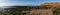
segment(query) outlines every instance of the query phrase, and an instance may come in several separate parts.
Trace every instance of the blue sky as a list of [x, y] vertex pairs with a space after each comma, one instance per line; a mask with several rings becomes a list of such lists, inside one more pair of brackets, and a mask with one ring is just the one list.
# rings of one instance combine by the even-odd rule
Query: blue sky
[[60, 0], [0, 0], [0, 6], [17, 6], [15, 5], [20, 6], [38, 6], [43, 3], [50, 2], [60, 2]]

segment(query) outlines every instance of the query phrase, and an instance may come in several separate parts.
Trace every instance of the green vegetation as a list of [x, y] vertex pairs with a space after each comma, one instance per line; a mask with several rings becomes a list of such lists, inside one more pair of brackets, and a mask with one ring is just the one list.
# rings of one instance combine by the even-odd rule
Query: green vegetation
[[[9, 9], [5, 12], [7, 13], [3, 13], [1, 14], [12, 15], [21, 15], [22, 11], [24, 10], [25, 11], [31, 9], [31, 7], [29, 6], [12, 6], [17, 8], [7, 8]], [[8, 12], [8, 10], [9, 10], [9, 11]]]
[[[0, 15], [3, 15], [1, 14], [6, 15], [21, 15], [22, 13], [22, 11], [26, 11], [34, 8], [39, 9], [40, 8], [41, 9], [45, 9], [47, 7], [33, 7], [33, 8], [30, 6], [12, 6], [17, 8], [7, 8], [9, 9], [5, 12], [7, 13], [0, 12]], [[55, 15], [60, 15], [60, 8], [55, 8], [52, 10]]]

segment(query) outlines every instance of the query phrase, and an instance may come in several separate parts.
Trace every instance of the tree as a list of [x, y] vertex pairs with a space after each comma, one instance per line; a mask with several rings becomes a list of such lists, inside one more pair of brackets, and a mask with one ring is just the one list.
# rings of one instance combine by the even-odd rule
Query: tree
[[31, 7], [25, 6], [14, 6], [17, 8], [8, 8], [9, 12], [8, 10], [7, 13], [8, 15], [12, 14], [16, 14], [14, 15], [18, 14], [17, 15], [20, 14], [21, 14], [24, 9], [24, 11], [27, 10], [31, 9]]

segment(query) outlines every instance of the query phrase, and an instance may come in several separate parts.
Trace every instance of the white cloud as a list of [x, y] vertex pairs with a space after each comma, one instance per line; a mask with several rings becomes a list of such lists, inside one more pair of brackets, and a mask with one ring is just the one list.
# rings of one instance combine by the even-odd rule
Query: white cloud
[[0, 6], [12, 6], [16, 4], [5, 2], [4, 3], [0, 3]]
[[[0, 6], [11, 6], [12, 3], [9, 2], [9, 0], [8, 1], [6, 0], [0, 0]], [[7, 2], [6, 3], [6, 1], [7, 1]]]
[[4, 2], [8, 0], [0, 0], [0, 6], [3, 6], [7, 4], [7, 3]]
[[2, 6], [6, 5], [6, 3], [0, 3], [0, 6]]

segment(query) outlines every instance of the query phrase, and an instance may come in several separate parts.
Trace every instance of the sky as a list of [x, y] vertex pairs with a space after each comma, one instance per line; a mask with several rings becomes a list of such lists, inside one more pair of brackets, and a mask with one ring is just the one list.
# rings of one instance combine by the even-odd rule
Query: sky
[[0, 6], [39, 6], [41, 4], [49, 2], [60, 2], [60, 0], [0, 0]]

